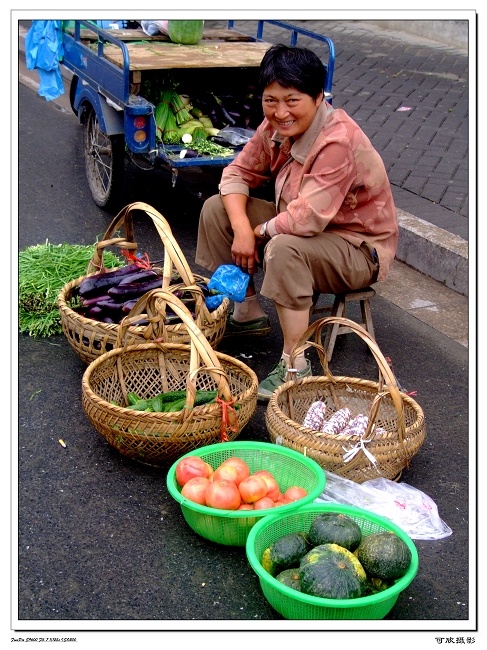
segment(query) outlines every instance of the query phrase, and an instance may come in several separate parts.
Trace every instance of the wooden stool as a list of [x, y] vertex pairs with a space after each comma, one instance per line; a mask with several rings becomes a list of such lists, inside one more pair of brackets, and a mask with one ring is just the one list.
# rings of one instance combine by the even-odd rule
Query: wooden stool
[[[362, 320], [361, 324], [371, 336], [375, 339], [370, 303], [370, 299], [374, 297], [376, 293], [374, 289], [369, 287], [359, 290], [351, 291], [336, 295], [333, 306], [323, 307], [317, 307], [316, 304], [319, 296], [315, 295], [314, 305], [311, 310], [312, 315], [330, 311], [330, 316], [334, 316], [347, 318], [347, 303], [359, 301], [361, 310]], [[328, 326], [324, 344], [327, 354], [328, 363], [332, 358], [337, 336], [350, 333], [352, 332], [348, 327], [337, 324]]]

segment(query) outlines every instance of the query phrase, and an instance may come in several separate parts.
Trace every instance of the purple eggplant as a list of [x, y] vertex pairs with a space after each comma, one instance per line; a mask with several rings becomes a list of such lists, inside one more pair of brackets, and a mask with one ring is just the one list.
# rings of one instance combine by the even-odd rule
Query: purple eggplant
[[121, 280], [117, 286], [123, 286], [127, 284], [149, 280], [154, 278], [159, 277], [157, 273], [150, 269], [144, 269], [140, 268], [138, 272], [133, 273], [126, 276]]
[[121, 314], [122, 310], [122, 304], [113, 300], [111, 298], [99, 301], [97, 305], [101, 310], [107, 313], [117, 313]]
[[135, 298], [140, 297], [149, 291], [159, 288], [162, 288], [162, 277], [159, 276], [154, 279], [143, 282], [137, 282], [121, 286], [119, 285], [111, 288], [109, 294], [111, 298], [118, 302], [125, 302], [128, 300]]
[[141, 268], [137, 265], [133, 264], [125, 266], [113, 271], [106, 271], [84, 278], [81, 282], [78, 289], [80, 297], [87, 299], [94, 297], [98, 295], [106, 294], [109, 288], [118, 284], [122, 278]]
[[100, 296], [96, 296], [92, 298], [86, 299], [82, 299], [82, 306], [86, 308], [96, 305], [100, 300], [105, 300], [111, 298], [108, 294]]
[[103, 310], [99, 307], [95, 305], [89, 308], [86, 313], [86, 316], [94, 320], [100, 320], [101, 314], [102, 316]]
[[122, 312], [125, 314], [129, 313], [137, 303], [137, 299], [132, 299], [122, 303]]

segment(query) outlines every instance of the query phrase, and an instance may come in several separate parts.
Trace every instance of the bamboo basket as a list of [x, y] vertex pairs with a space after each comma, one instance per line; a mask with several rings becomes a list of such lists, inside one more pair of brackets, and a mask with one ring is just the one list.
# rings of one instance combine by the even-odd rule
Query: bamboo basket
[[[174, 272], [178, 273], [182, 280], [180, 287], [194, 285], [198, 282], [208, 283], [208, 278], [193, 274], [182, 252], [173, 235], [169, 225], [162, 215], [148, 204], [140, 202], [135, 202], [123, 208], [113, 220], [102, 239], [96, 243], [93, 256], [88, 266], [86, 275], [71, 281], [64, 286], [58, 295], [58, 304], [62, 329], [70, 345], [84, 362], [89, 363], [115, 347], [119, 325], [105, 323], [88, 318], [76, 312], [72, 307], [78, 288], [84, 278], [88, 276], [106, 269], [103, 262], [103, 250], [110, 246], [135, 252], [138, 246], [134, 239], [133, 212], [137, 210], [145, 212], [152, 220], [164, 245], [163, 275], [161, 281], [161, 289], [169, 289]], [[212, 347], [216, 348], [222, 339], [225, 331], [229, 302], [225, 297], [220, 306], [211, 312], [207, 308], [204, 300], [197, 303], [196, 316], [196, 323]], [[166, 332], [168, 340], [180, 343], [189, 343], [189, 336], [184, 323], [176, 323], [168, 326]], [[127, 336], [134, 342], [143, 339], [143, 327], [133, 324]], [[114, 237], [119, 229], [123, 229], [124, 237]]]
[[[265, 415], [266, 425], [272, 441], [301, 452], [314, 460], [326, 470], [359, 483], [374, 478], [381, 477], [398, 481], [404, 468], [408, 467], [410, 459], [418, 452], [426, 437], [425, 420], [422, 409], [411, 397], [400, 391], [394, 375], [376, 343], [364, 328], [349, 319], [340, 317], [328, 317], [316, 321], [310, 325], [292, 352], [291, 359], [292, 364], [296, 354], [312, 346], [317, 350], [325, 375], [286, 381], [271, 395]], [[328, 367], [327, 354], [321, 343], [322, 328], [335, 323], [345, 326], [366, 342], [379, 368], [378, 382], [363, 379], [332, 375]], [[311, 403], [323, 400], [329, 415], [344, 407], [348, 407], [353, 417], [359, 414], [367, 415], [369, 419], [367, 429], [362, 437], [354, 436], [347, 439], [339, 438], [335, 435], [314, 431], [302, 425]], [[345, 462], [344, 454], [350, 453]]]
[[[251, 418], [256, 408], [258, 383], [255, 373], [246, 365], [233, 357], [214, 351], [182, 302], [170, 292], [156, 289], [143, 296], [120, 325], [115, 348], [94, 360], [85, 371], [82, 381], [82, 404], [86, 415], [93, 426], [112, 446], [125, 456], [149, 465], [164, 466], [194, 449], [220, 442], [234, 440]], [[127, 408], [127, 393], [134, 392], [143, 399], [173, 390], [186, 390], [186, 405], [179, 412], [143, 412]], [[166, 342], [163, 303], [170, 306], [185, 324], [190, 340], [189, 344]], [[126, 333], [133, 321], [140, 319], [142, 314], [150, 322], [146, 327], [154, 340], [136, 344], [126, 344]], [[218, 390], [216, 402], [194, 406], [196, 390]]]

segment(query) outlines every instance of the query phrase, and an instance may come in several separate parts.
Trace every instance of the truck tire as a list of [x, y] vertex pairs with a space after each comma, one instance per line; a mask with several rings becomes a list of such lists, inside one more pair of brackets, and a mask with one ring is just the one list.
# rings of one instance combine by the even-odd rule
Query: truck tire
[[86, 173], [88, 183], [94, 202], [100, 207], [106, 210], [116, 209], [123, 203], [122, 199], [124, 172], [124, 139], [122, 135], [109, 136], [101, 131], [96, 113], [90, 106], [84, 124], [83, 143]]

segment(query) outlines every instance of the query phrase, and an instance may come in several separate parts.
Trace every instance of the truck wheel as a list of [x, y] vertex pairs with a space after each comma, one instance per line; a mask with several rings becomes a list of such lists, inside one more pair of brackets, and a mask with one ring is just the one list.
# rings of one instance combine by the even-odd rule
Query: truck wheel
[[90, 107], [84, 126], [84, 153], [87, 179], [95, 204], [107, 210], [117, 207], [121, 202], [122, 197], [124, 170], [124, 138], [120, 135], [109, 136], [101, 131], [95, 111]]

